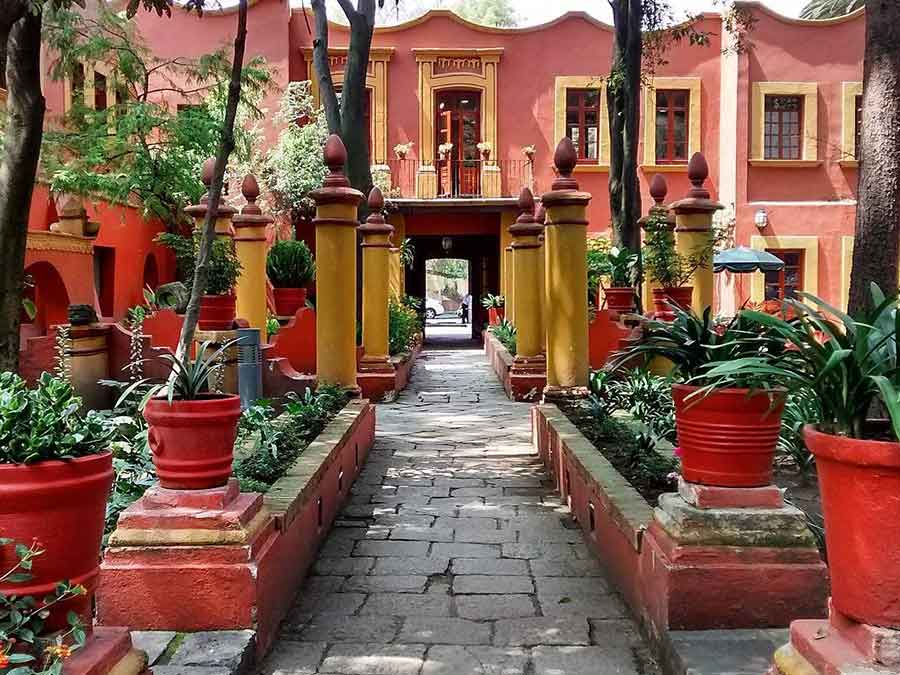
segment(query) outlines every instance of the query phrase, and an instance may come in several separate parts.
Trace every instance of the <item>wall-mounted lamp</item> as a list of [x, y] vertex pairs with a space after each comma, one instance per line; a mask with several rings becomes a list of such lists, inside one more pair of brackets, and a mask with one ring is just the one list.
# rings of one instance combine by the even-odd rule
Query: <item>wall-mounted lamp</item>
[[442, 237], [442, 247], [445, 253], [449, 253], [452, 247], [452, 239], [449, 237]]
[[758, 229], [762, 230], [767, 227], [769, 223], [769, 219], [767, 211], [762, 209], [756, 211], [754, 219], [755, 224]]

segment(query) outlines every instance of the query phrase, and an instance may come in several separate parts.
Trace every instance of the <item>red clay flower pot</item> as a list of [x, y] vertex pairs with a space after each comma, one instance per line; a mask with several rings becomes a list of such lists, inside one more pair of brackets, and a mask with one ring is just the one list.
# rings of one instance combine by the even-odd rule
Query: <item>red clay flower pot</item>
[[613, 287], [605, 289], [605, 295], [607, 306], [609, 310], [624, 313], [630, 312], [634, 309], [635, 305], [634, 299], [635, 293], [634, 289], [630, 287]]
[[293, 317], [299, 309], [305, 307], [308, 291], [306, 288], [273, 288], [274, 301], [276, 314], [283, 317]]
[[494, 326], [499, 325], [505, 316], [505, 307], [491, 307], [488, 309], [489, 317], [489, 325]]
[[[80, 615], [86, 626], [90, 627], [92, 598], [98, 582], [100, 554], [106, 507], [114, 476], [111, 453], [106, 453], [63, 461], [46, 461], [28, 465], [0, 464], [0, 535], [27, 546], [36, 541], [44, 553], [34, 561], [31, 580], [24, 583], [0, 583], [0, 593], [8, 595], [33, 596], [39, 601], [52, 592], [57, 582], [64, 580], [83, 585], [87, 590], [87, 594], [53, 607], [46, 627], [51, 632], [67, 626], [66, 615], [71, 610]], [[13, 567], [17, 560], [12, 546], [2, 546], [0, 550], [0, 570], [4, 573]]]
[[690, 309], [692, 302], [693, 286], [685, 286], [683, 287], [676, 287], [656, 288], [652, 289], [653, 299], [656, 314], [656, 318], [665, 321], [670, 321], [674, 320], [675, 316], [669, 303], [671, 302], [685, 309]]
[[236, 317], [236, 298], [234, 294], [228, 295], [204, 295], [201, 299], [198, 323], [198, 329], [205, 331], [214, 331], [231, 330]]
[[160, 484], [163, 488], [199, 490], [220, 487], [226, 484], [232, 473], [233, 449], [237, 431], [237, 424], [241, 413], [239, 396], [230, 395], [208, 395], [198, 400], [174, 400], [171, 405], [166, 398], [153, 398], [147, 404], [143, 414], [150, 426], [148, 438]]
[[785, 394], [777, 394], [774, 401], [764, 392], [754, 393], [751, 397], [749, 389], [716, 389], [704, 397], [698, 395], [688, 399], [700, 387], [677, 384], [672, 386], [679, 446], [682, 451], [682, 475], [686, 481], [707, 485], [725, 487], [759, 487], [771, 484], [775, 449], [785, 400]]
[[848, 438], [824, 433], [809, 425], [804, 428], [804, 438], [809, 449], [815, 456], [825, 522], [825, 531], [833, 604], [838, 611], [862, 623], [900, 630], [900, 481], [900, 443]]

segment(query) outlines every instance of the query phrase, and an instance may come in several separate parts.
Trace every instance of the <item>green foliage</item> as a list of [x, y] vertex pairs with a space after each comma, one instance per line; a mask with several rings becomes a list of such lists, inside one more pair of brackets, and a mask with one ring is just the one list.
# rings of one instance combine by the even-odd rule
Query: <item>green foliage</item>
[[639, 260], [638, 254], [623, 248], [612, 247], [609, 251], [607, 258], [609, 267], [610, 285], [618, 288], [632, 287], [636, 284], [638, 276], [639, 268], [638, 264]]
[[481, 298], [481, 305], [486, 309], [499, 309], [505, 307], [505, 297], [502, 295], [487, 294]]
[[488, 330], [494, 335], [509, 352], [514, 357], [517, 352], [517, 332], [516, 328], [511, 322], [504, 318], [496, 326], [490, 326]]
[[[85, 587], [60, 580], [51, 593], [40, 599], [29, 596], [7, 595], [0, 593], [0, 671], [9, 675], [60, 675], [66, 659], [86, 643], [86, 630], [79, 617], [72, 611], [67, 616], [68, 628], [53, 635], [45, 635], [44, 624], [54, 606], [86, 594]], [[0, 584], [27, 583], [32, 577], [30, 572], [36, 559], [44, 553], [35, 542], [30, 547], [5, 538], [0, 538], [0, 547], [12, 547], [17, 561], [11, 569], [0, 573]]]
[[419, 309], [421, 305], [418, 300], [407, 298], [401, 301], [392, 298], [389, 302], [389, 351], [392, 357], [410, 351], [421, 334], [423, 328]]
[[646, 426], [655, 444], [662, 440], [674, 445], [677, 441], [674, 404], [671, 391], [673, 378], [655, 375], [644, 368], [626, 371], [622, 377], [615, 377], [607, 371], [596, 371], [591, 374], [590, 384], [592, 404], [600, 407], [609, 415], [617, 411], [624, 411]]
[[511, 0], [461, 0], [452, 8], [461, 16], [468, 20], [482, 25], [498, 27], [516, 27], [519, 21]]
[[284, 92], [279, 113], [275, 119], [283, 125], [277, 144], [268, 154], [263, 169], [263, 178], [274, 198], [274, 213], [292, 218], [314, 214], [315, 207], [309, 193], [322, 186], [326, 171], [323, 155], [323, 149], [328, 133], [324, 112], [315, 105], [308, 81], [289, 83]]
[[[146, 390], [138, 408], [143, 409], [151, 398], [165, 397], [170, 403], [174, 400], [191, 401], [199, 399], [210, 392], [219, 373], [225, 366], [224, 355], [239, 342], [239, 339], [229, 340], [214, 350], [211, 342], [205, 341], [197, 348], [198, 358], [192, 359], [188, 356], [181, 358], [171, 353], [164, 353], [156, 358], [167, 365], [171, 373], [165, 382], [157, 382], [144, 378], [133, 383], [122, 393], [115, 407], [120, 407], [132, 394], [141, 389]], [[141, 364], [151, 359], [140, 359]]]
[[[199, 169], [204, 160], [216, 154], [224, 111], [231, 65], [225, 49], [193, 59], [185, 57], [163, 58], [155, 56], [129, 19], [101, 5], [89, 16], [69, 9], [52, 12], [45, 20], [45, 43], [58, 58], [52, 63], [52, 78], [63, 79], [84, 63], [104, 63], [116, 88], [106, 110], [94, 110], [76, 96], [61, 122], [46, 130], [41, 158], [54, 190], [79, 194], [93, 194], [121, 204], [138, 197], [146, 214], [158, 217], [171, 228], [188, 220], [183, 213], [184, 207], [197, 201], [204, 192]], [[250, 161], [259, 134], [253, 127], [264, 115], [258, 106], [272, 79], [265, 61], [257, 57], [244, 65], [242, 75], [242, 98], [235, 130], [236, 148], [231, 164]], [[188, 102], [177, 109], [169, 103], [171, 99]]]
[[780, 456], [792, 462], [802, 474], [808, 473], [814, 463], [814, 457], [808, 449], [803, 436], [803, 427], [807, 424], [819, 424], [822, 420], [822, 405], [814, 391], [808, 388], [800, 388], [787, 395], [785, 406], [781, 420], [781, 428], [777, 445], [777, 450]]
[[267, 254], [266, 272], [269, 280], [275, 288], [301, 288], [306, 286], [313, 280], [315, 273], [315, 264], [312, 253], [305, 242], [296, 240], [283, 240], [275, 243]]
[[715, 381], [718, 386], [765, 388], [771, 383], [767, 380], [750, 374], [729, 379], [711, 377], [708, 371], [717, 364], [730, 362], [744, 357], [760, 355], [764, 360], [772, 358], [784, 351], [784, 345], [769, 339], [767, 331], [762, 331], [742, 313], [725, 324], [718, 324], [712, 316], [711, 307], [705, 310], [701, 318], [691, 310], [671, 305], [676, 318], [671, 322], [651, 320], [643, 324], [642, 334], [639, 343], [613, 355], [608, 369], [614, 372], [628, 367], [636, 361], [658, 357], [666, 358], [673, 362], [677, 376], [694, 381], [706, 383]]
[[70, 383], [56, 378], [47, 373], [41, 375], [35, 388], [28, 388], [27, 383], [15, 373], [7, 371], [0, 373], [0, 463], [27, 464], [49, 460], [62, 460], [102, 453], [108, 449], [110, 436], [96, 412], [81, 413], [82, 399], [78, 397]]
[[400, 259], [402, 265], [411, 270], [413, 268], [415, 260], [415, 246], [413, 242], [410, 238], [404, 238], [399, 248]]
[[708, 245], [697, 246], [690, 254], [681, 254], [676, 250], [674, 232], [667, 224], [665, 215], [649, 216], [645, 226], [646, 234], [642, 251], [644, 268], [650, 279], [664, 288], [680, 287], [686, 285], [696, 270], [711, 263], [715, 242], [711, 240]]
[[602, 278], [608, 276], [610, 272], [609, 261], [608, 255], [610, 250], [610, 245], [609, 240], [604, 237], [589, 237], [588, 241], [586, 261], [588, 272], [588, 284], [589, 292], [595, 293], [600, 286]]
[[866, 423], [875, 403], [882, 404], [891, 422], [890, 436], [900, 440], [900, 371], [897, 359], [897, 331], [900, 324], [896, 298], [886, 298], [874, 283], [871, 288], [872, 303], [856, 316], [850, 316], [810, 294], [801, 294], [803, 300], [789, 299], [784, 300], [787, 312], [797, 318], [790, 319], [747, 310], [741, 313], [743, 319], [767, 330], [771, 336], [770, 343], [781, 348], [776, 357], [761, 355], [722, 362], [708, 371], [705, 376], [713, 382], [741, 377], [766, 378], [784, 381], [792, 391], [808, 389], [814, 392], [821, 406], [821, 427], [827, 432], [857, 438], [880, 437], [879, 431]]
[[469, 279], [469, 264], [467, 260], [457, 259], [433, 259], [426, 262], [426, 272], [430, 274], [453, 279]]
[[866, 0], [809, 0], [808, 4], [802, 10], [800, 16], [805, 19], [826, 19], [838, 17], [848, 14], [866, 6]]
[[[226, 295], [232, 292], [240, 275], [242, 267], [236, 253], [233, 241], [227, 237], [215, 237], [212, 243], [208, 263], [208, 271], [206, 295]], [[201, 233], [199, 229], [194, 229], [191, 238], [171, 233], [161, 233], [157, 238], [157, 242], [171, 249], [175, 253], [177, 274], [180, 281], [190, 288], [192, 284], [196, 258], [198, 254], [201, 241]]]
[[320, 385], [316, 391], [308, 390], [301, 396], [291, 393], [286, 399], [284, 415], [276, 419], [274, 409], [270, 402], [260, 401], [243, 413], [239, 426], [239, 438], [256, 438], [253, 452], [235, 463], [235, 476], [239, 479], [243, 491], [265, 491], [285, 474], [304, 450], [345, 405], [348, 399], [346, 391], [333, 385]]
[[278, 320], [275, 316], [269, 315], [266, 322], [267, 333], [270, 338], [278, 334], [281, 328], [281, 326]]

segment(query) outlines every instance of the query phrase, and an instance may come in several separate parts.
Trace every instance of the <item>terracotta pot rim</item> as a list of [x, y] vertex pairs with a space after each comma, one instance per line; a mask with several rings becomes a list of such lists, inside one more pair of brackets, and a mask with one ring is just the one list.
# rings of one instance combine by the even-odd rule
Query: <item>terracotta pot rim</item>
[[32, 470], [56, 468], [75, 465], [80, 466], [88, 465], [92, 463], [103, 463], [108, 459], [112, 457], [112, 449], [107, 449], [101, 452], [74, 458], [66, 459], [58, 459], [44, 460], [28, 464], [10, 463], [0, 462], [0, 471]]
[[818, 458], [826, 459], [845, 464], [872, 467], [878, 466], [894, 469], [900, 469], [900, 442], [871, 439], [861, 439], [829, 433], [821, 430], [814, 424], [806, 424], [803, 429], [803, 437], [807, 439], [810, 451]]
[[[774, 387], [769, 390], [732, 387], [724, 387], [722, 388], [713, 388], [710, 395], [716, 394], [731, 395], [740, 395], [744, 396], [752, 392], [756, 395], [761, 395], [769, 392], [778, 393], [786, 397], [788, 391], [786, 387]], [[689, 391], [693, 392], [705, 388], [704, 386], [696, 385], [692, 385], [685, 383], [673, 383], [672, 386], [673, 391], [677, 389]]]
[[205, 407], [213, 403], [240, 401], [240, 396], [235, 394], [219, 393], [221, 394], [211, 393], [204, 393], [193, 399], [183, 399], [175, 396], [170, 404], [167, 396], [154, 396], [148, 400], [148, 405], [151, 403], [165, 404], [171, 406], [178, 404], [182, 406], [187, 406], [196, 405], [201, 407]]
[[276, 291], [295, 291], [297, 292], [306, 291], [310, 290], [308, 284], [304, 286], [277, 286], [273, 284], [272, 288]]
[[229, 293], [221, 294], [204, 294], [201, 298], [228, 299], [236, 298], [236, 294], [233, 290]]

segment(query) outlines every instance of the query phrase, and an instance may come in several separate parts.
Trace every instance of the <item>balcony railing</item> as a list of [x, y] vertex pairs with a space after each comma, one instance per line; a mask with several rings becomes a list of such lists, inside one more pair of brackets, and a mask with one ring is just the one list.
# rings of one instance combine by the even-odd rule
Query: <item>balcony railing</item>
[[373, 178], [391, 199], [477, 199], [517, 197], [523, 187], [533, 188], [533, 162], [526, 159], [520, 160], [436, 160], [428, 163], [417, 159], [392, 159], [382, 169], [373, 168]]

